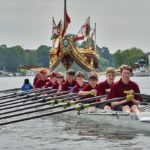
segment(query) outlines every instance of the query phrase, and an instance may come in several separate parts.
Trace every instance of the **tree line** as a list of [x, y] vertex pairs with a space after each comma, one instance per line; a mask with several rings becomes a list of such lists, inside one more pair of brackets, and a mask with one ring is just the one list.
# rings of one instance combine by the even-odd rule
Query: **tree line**
[[[18, 68], [22, 67], [23, 66], [29, 66], [33, 65], [37, 66], [44, 67], [48, 68], [50, 59], [49, 56], [50, 47], [43, 45], [38, 48], [34, 50], [24, 49], [20, 46], [7, 47], [6, 45], [1, 45], [0, 48], [0, 70], [5, 70], [9, 72], [17, 72]], [[97, 47], [96, 45], [97, 53], [99, 56], [99, 70], [104, 71], [107, 67], [111, 66], [117, 68], [121, 65], [124, 64], [132, 65], [137, 62], [141, 58], [146, 60], [147, 64], [149, 63], [145, 53], [141, 49], [137, 48], [134, 47], [129, 49], [123, 50], [117, 50], [115, 53], [111, 54], [109, 49], [106, 47], [102, 47], [101, 49], [98, 45]], [[82, 43], [80, 46], [80, 47], [84, 47], [86, 43]]]
[[24, 49], [20, 46], [7, 47], [6, 45], [1, 45], [0, 48], [0, 70], [5, 70], [9, 72], [17, 72], [18, 69], [23, 66], [30, 66], [32, 65], [44, 67], [49, 67], [49, 53], [50, 47], [44, 45], [39, 47], [38, 49], [34, 50], [32, 50]]
[[107, 65], [106, 67], [111, 66], [117, 68], [123, 64], [126, 64], [132, 66], [137, 63], [140, 59], [144, 59], [146, 63], [145, 65], [148, 66], [149, 62], [148, 57], [145, 52], [141, 49], [134, 47], [133, 47], [129, 49], [122, 50], [118, 49], [115, 53], [111, 54], [110, 53], [108, 48], [106, 47], [104, 47], [99, 49], [100, 53], [100, 56], [106, 59], [108, 62], [104, 64], [108, 64]]

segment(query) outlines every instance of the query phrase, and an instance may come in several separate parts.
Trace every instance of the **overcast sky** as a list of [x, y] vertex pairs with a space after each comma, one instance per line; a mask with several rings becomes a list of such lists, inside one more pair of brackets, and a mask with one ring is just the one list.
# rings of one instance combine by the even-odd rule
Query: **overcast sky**
[[[91, 25], [97, 24], [97, 44], [101, 47], [105, 46], [109, 48], [111, 53], [115, 52], [118, 49], [122, 49], [122, 50], [133, 47], [141, 48], [146, 52], [150, 52], [150, 0], [67, 0], [67, 12], [71, 19], [71, 23], [67, 31], [69, 33], [77, 33], [81, 26], [85, 21], [86, 17], [91, 16]], [[11, 46], [20, 45], [24, 48], [31, 49], [37, 49], [41, 45], [46, 45], [51, 46], [50, 36], [51, 38], [52, 17], [54, 17], [57, 23], [61, 17], [63, 20], [63, 0], [0, 0], [0, 44], [6, 44], [7, 46]]]

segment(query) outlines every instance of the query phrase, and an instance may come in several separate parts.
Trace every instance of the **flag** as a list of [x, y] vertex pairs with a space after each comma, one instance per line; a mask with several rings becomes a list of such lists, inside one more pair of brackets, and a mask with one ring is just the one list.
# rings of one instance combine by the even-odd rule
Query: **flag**
[[61, 36], [65, 36], [64, 35], [67, 29], [69, 24], [71, 21], [70, 17], [68, 15], [66, 10], [65, 12], [65, 17], [63, 30]]
[[90, 26], [90, 22], [89, 17], [86, 21], [81, 27], [78, 33], [81, 32], [83, 32], [81, 33], [85, 36], [88, 36], [91, 29]]
[[84, 40], [84, 35], [78, 36], [80, 35], [76, 35], [74, 38], [74, 42], [78, 41], [79, 40]]
[[88, 25], [87, 22], [83, 24], [78, 32], [78, 33], [74, 38], [74, 42], [76, 42], [78, 40], [84, 40], [84, 39], [86, 35], [86, 29]]
[[88, 25], [86, 22], [83, 26], [82, 24], [80, 31], [79, 29], [79, 32], [82, 32], [83, 35], [86, 36], [86, 32]]
[[82, 26], [78, 33], [74, 38], [74, 42], [76, 42], [78, 40], [84, 40], [85, 34], [83, 30], [83, 26]]

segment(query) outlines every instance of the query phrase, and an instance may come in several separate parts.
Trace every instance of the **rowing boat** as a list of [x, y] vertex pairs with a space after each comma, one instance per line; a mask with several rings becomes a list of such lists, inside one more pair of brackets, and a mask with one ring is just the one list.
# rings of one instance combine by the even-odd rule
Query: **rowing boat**
[[[38, 93], [36, 93], [34, 98], [32, 97], [31, 97], [33, 93], [35, 91], [31, 91], [31, 93], [32, 94], [27, 96], [23, 97], [25, 93], [20, 94], [22, 93], [15, 94], [15, 97], [10, 100], [7, 101], [7, 97], [9, 99], [11, 95], [8, 95], [4, 97], [0, 97], [3, 98], [3, 99], [1, 103], [1, 110], [3, 110], [0, 115], [7, 115], [1, 117], [2, 123], [0, 123], [0, 125], [4, 125], [23, 121], [28, 120], [34, 119], [46, 116], [50, 116], [55, 115], [56, 118], [63, 118], [63, 117], [71, 119], [84, 120], [90, 121], [94, 123], [95, 122], [99, 125], [100, 125], [105, 128], [106, 125], [110, 125], [110, 127], [116, 127], [120, 130], [125, 129], [135, 131], [139, 131], [137, 132], [143, 131], [147, 133], [150, 133], [150, 112], [145, 110], [150, 108], [150, 105], [147, 105], [142, 108], [142, 106], [140, 109], [145, 111], [137, 114], [133, 113], [128, 113], [117, 111], [107, 111], [93, 107], [99, 104], [104, 104], [110, 102], [111, 102], [122, 99], [122, 97], [107, 100], [107, 101], [98, 102], [87, 104], [84, 105], [84, 101], [85, 102], [89, 102], [89, 100], [95, 100], [101, 97], [102, 96], [98, 96], [90, 98], [74, 101], [73, 101], [75, 98], [69, 94], [62, 92], [62, 95], [59, 96], [60, 93], [58, 93], [58, 96], [54, 97], [46, 97], [44, 99], [39, 96], [39, 100], [37, 99], [38, 95], [41, 95], [43, 91], [42, 92], [38, 90]], [[43, 114], [37, 114], [33, 116], [28, 116], [21, 118], [17, 118], [20, 116], [28, 114], [37, 113], [35, 112], [39, 112]], [[53, 96], [54, 96], [56, 91], [51, 90], [48, 92], [51, 92]], [[36, 110], [27, 111], [23, 112], [22, 111], [34, 108], [32, 109], [36, 108]], [[9, 121], [3, 119], [13, 118], [11, 117], [16, 117], [16, 119], [8, 120]], [[24, 99], [20, 101], [20, 97], [18, 99], [17, 95], [22, 96], [21, 99]], [[32, 102], [27, 102], [36, 98], [36, 101]], [[36, 104], [34, 105], [35, 102], [37, 103], [42, 102], [48, 102], [46, 103]], [[30, 106], [23, 108], [19, 108], [26, 105], [30, 105]], [[20, 113], [11, 114], [15, 112], [19, 112]], [[83, 104], [79, 106], [79, 104], [83, 102]], [[50, 104], [54, 105], [56, 106], [49, 106]], [[49, 111], [53, 109], [53, 113]], [[64, 95], [66, 98], [62, 99]], [[14, 109], [12, 110], [8, 110], [7, 112], [7, 109]], [[102, 95], [103, 98], [106, 95]], [[14, 106], [14, 103], [18, 105]], [[3, 121], [7, 121], [5, 122], [3, 124]], [[43, 107], [44, 105], [44, 108], [40, 108]], [[18, 108], [18, 110], [15, 109]], [[74, 96], [77, 97], [79, 96]], [[31, 100], [30, 97], [32, 98]], [[64, 107], [65, 109], [62, 108]]]
[[[108, 125], [111, 127], [116, 127], [120, 130], [129, 130], [137, 132], [143, 132], [150, 133], [150, 112], [142, 112], [138, 114], [133, 113], [129, 113], [118, 111], [106, 111], [102, 109], [98, 109], [93, 107], [94, 108], [90, 108], [77, 112], [74, 111], [65, 113], [63, 116], [63, 118], [68, 119], [73, 119], [89, 121], [94, 122], [101, 126], [102, 126], [106, 127], [104, 126]], [[61, 117], [62, 119], [62, 114]]]

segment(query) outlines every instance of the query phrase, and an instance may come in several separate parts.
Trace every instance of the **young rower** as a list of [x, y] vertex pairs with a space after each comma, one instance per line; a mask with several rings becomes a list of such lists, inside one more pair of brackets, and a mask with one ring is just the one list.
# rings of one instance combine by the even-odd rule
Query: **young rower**
[[55, 86], [57, 86], [57, 79], [56, 81], [57, 73], [56, 72], [52, 72], [49, 74], [50, 80], [49, 78], [49, 82], [47, 82], [45, 86], [47, 89], [47, 87], [51, 88]]
[[[98, 95], [107, 95], [107, 98], [102, 99], [105, 100], [109, 98], [110, 90], [111, 90], [111, 86], [113, 85], [116, 74], [115, 69], [111, 67], [108, 67], [106, 70], [106, 80], [102, 82], [101, 81], [98, 85]], [[100, 108], [104, 108], [106, 110], [111, 110], [111, 104], [105, 104], [107, 105], [100, 106]]]
[[41, 76], [40, 72], [37, 72], [33, 81], [33, 88], [35, 88], [35, 85], [37, 81], [41, 79]]
[[[112, 102], [111, 105], [114, 110], [129, 112], [139, 112], [139, 110], [137, 106], [138, 105], [140, 104], [141, 96], [136, 95], [132, 95], [135, 93], [126, 92], [131, 90], [135, 92], [140, 93], [139, 86], [134, 82], [130, 80], [130, 78], [132, 74], [132, 70], [130, 66], [126, 65], [122, 65], [120, 68], [121, 75], [121, 79], [118, 82], [114, 83], [111, 89], [110, 96], [110, 98], [122, 97], [126, 97], [126, 98], [120, 101], [116, 102]], [[130, 93], [130, 95], [126, 94], [129, 93]]]
[[77, 71], [75, 75], [75, 80], [76, 78], [77, 83], [73, 88], [73, 92], [76, 93], [77, 93], [85, 86], [84, 79], [84, 73], [80, 71]]
[[36, 81], [35, 86], [35, 88], [40, 88], [45, 87], [46, 83], [50, 81], [49, 80], [47, 77], [47, 70], [45, 69], [41, 69], [40, 72], [40, 79]]
[[21, 89], [24, 91], [27, 91], [32, 89], [33, 87], [30, 83], [29, 79], [27, 77], [24, 81], [24, 83]]
[[83, 87], [81, 91], [79, 91], [78, 95], [85, 96], [87, 97], [85, 98], [91, 98], [89, 97], [97, 96], [97, 91], [98, 85], [97, 87], [98, 80], [98, 76], [97, 72], [90, 72], [89, 75], [89, 80], [88, 84], [87, 84]]
[[56, 81], [57, 84], [54, 84], [52, 87], [52, 89], [58, 89], [58, 91], [61, 91], [62, 87], [62, 85], [65, 81], [64, 78], [64, 74], [62, 72], [58, 72], [56, 78], [57, 83]]
[[76, 85], [75, 76], [75, 71], [71, 69], [67, 71], [66, 80], [62, 85], [62, 87], [61, 91], [68, 91], [72, 92], [74, 85]]

